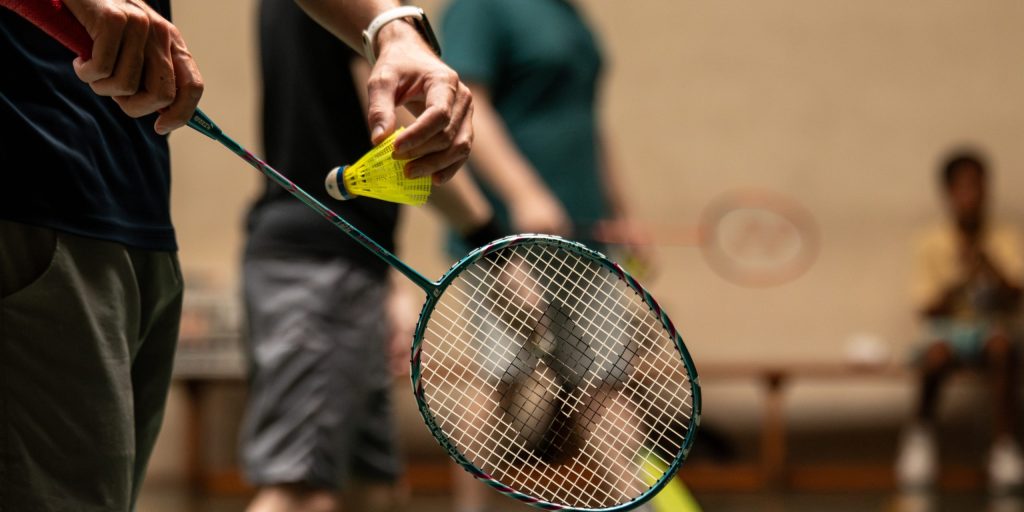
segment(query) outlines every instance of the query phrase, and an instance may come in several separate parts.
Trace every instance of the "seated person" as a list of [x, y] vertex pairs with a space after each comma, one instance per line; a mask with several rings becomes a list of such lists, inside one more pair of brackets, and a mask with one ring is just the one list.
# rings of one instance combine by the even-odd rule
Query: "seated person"
[[1016, 415], [1019, 355], [1015, 344], [1016, 322], [1024, 276], [1024, 260], [1017, 231], [990, 219], [986, 212], [987, 169], [982, 156], [967, 152], [954, 155], [944, 165], [940, 177], [949, 216], [948, 221], [925, 232], [917, 242], [912, 290], [918, 313], [927, 327], [927, 338], [919, 353], [922, 382], [915, 423], [905, 433], [896, 466], [899, 483], [905, 487], [928, 487], [936, 477], [937, 458], [932, 425], [943, 379], [957, 366], [975, 366], [985, 371], [990, 382], [995, 414], [993, 442], [989, 460], [989, 475], [993, 490], [1019, 486], [1024, 480], [1024, 464], [1016, 437]]

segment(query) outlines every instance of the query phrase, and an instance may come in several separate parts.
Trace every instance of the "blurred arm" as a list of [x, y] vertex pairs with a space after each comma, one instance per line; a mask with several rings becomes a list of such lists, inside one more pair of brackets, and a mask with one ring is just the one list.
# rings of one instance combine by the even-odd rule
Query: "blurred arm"
[[628, 251], [628, 257], [636, 261], [630, 262], [631, 270], [648, 278], [656, 273], [652, 251], [652, 237], [647, 229], [635, 221], [625, 197], [624, 179], [619, 161], [616, 156], [611, 139], [606, 130], [601, 129], [599, 142], [601, 150], [600, 169], [603, 191], [611, 213], [610, 222], [602, 222], [593, 233], [587, 234], [601, 240], [608, 240], [614, 243], [624, 245]]
[[1018, 305], [1022, 296], [1022, 279], [1024, 272], [1024, 253], [1020, 248], [1020, 242], [1016, 236], [1011, 236], [1007, 234], [994, 242], [993, 247], [978, 248], [976, 259], [977, 271], [989, 277], [990, 281], [995, 284], [995, 299], [999, 308], [1003, 310], [1011, 310]]
[[[385, 11], [400, 6], [399, 0], [296, 0], [297, 4], [311, 17], [337, 37], [362, 54], [362, 31], [367, 28], [375, 17]], [[402, 34], [396, 34], [396, 28], [404, 32], [411, 32], [412, 36], [419, 38], [412, 26], [405, 23], [393, 23], [388, 24], [380, 33], [381, 43], [385, 37], [384, 33], [390, 26], [389, 36], [394, 37]], [[409, 29], [404, 31], [403, 26]]]
[[966, 279], [962, 278], [955, 279], [943, 278], [944, 272], [939, 269], [943, 267], [943, 260], [942, 253], [929, 237], [923, 236], [915, 241], [912, 268], [911, 295], [918, 314], [925, 318], [938, 318], [951, 315], [958, 299], [964, 291], [966, 284]]
[[927, 318], [938, 318], [950, 316], [953, 312], [957, 298], [964, 292], [965, 286], [963, 283], [957, 283], [946, 288], [937, 296], [929, 302], [925, 303], [924, 307], [920, 311], [921, 315]]
[[545, 184], [537, 172], [516, 147], [499, 115], [491, 103], [489, 91], [481, 85], [471, 83], [470, 87], [475, 99], [475, 111], [473, 120], [476, 128], [476, 144], [472, 159], [474, 169], [482, 180], [494, 190], [509, 210], [511, 226], [515, 231], [567, 235], [571, 233], [572, 226], [562, 206]]
[[607, 131], [603, 129], [600, 132], [600, 141], [601, 155], [600, 168], [604, 194], [611, 210], [612, 218], [617, 219], [627, 219], [631, 217], [623, 191], [623, 181], [621, 177], [621, 168]]

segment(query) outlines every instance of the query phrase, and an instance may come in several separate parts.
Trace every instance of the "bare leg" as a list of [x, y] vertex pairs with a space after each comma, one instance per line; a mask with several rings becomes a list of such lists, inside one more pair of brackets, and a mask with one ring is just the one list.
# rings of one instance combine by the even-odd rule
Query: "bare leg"
[[382, 482], [358, 481], [349, 492], [343, 493], [340, 498], [346, 510], [364, 512], [395, 512], [402, 509], [406, 493], [403, 485]]
[[597, 477], [605, 479], [612, 496], [630, 498], [635, 497], [646, 485], [639, 474], [637, 457], [643, 441], [640, 426], [641, 421], [632, 402], [621, 393], [615, 390], [601, 390], [594, 398], [595, 403], [604, 404], [599, 414], [592, 416], [584, 415], [579, 426], [590, 433], [590, 455], [604, 470], [597, 472]]
[[[478, 465], [487, 466], [486, 460], [492, 464], [498, 463], [493, 453], [488, 453], [487, 448], [473, 441], [477, 438], [483, 444], [487, 429], [492, 427], [487, 424], [494, 415], [497, 399], [493, 394], [489, 383], [481, 382], [465, 390], [465, 398], [463, 403], [466, 407], [466, 413], [457, 428], [462, 439], [457, 440], [468, 458], [475, 461]], [[454, 511], [459, 512], [481, 512], [487, 504], [488, 489], [460, 466], [452, 464], [452, 474]]]
[[330, 490], [315, 488], [299, 484], [284, 484], [260, 488], [245, 512], [341, 512], [340, 503], [334, 492]]
[[469, 473], [456, 463], [451, 466], [452, 475], [454, 511], [459, 512], [479, 512], [483, 511], [487, 503], [488, 489], [484, 484], [478, 481]]
[[953, 367], [954, 360], [952, 352], [947, 342], [940, 341], [931, 345], [927, 350], [924, 356], [920, 394], [918, 405], [917, 420], [927, 424], [932, 422], [935, 417], [942, 384], [948, 374]]
[[994, 437], [1012, 439], [1015, 435], [1017, 423], [1017, 387], [1013, 384], [1018, 382], [1018, 368], [1017, 353], [1006, 333], [999, 333], [989, 339], [984, 348], [986, 360], [991, 374], [991, 382], [994, 402]]
[[923, 357], [920, 392], [915, 421], [903, 434], [895, 469], [898, 481], [903, 489], [916, 492], [929, 488], [934, 484], [938, 467], [934, 436], [930, 427], [935, 417], [942, 384], [954, 364], [953, 353], [948, 343], [939, 341], [929, 346]]
[[1016, 387], [1018, 371], [1017, 352], [1006, 333], [998, 333], [989, 339], [983, 348], [991, 377], [995, 413], [993, 442], [989, 460], [989, 469], [990, 485], [993, 491], [1000, 493], [1020, 488], [1024, 482], [1024, 456], [1021, 452], [1016, 436]]

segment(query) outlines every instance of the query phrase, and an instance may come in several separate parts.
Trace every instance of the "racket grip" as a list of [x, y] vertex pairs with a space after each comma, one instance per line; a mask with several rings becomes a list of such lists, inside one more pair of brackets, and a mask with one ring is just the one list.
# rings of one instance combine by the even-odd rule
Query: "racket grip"
[[61, 0], [0, 0], [0, 6], [10, 9], [41, 29], [84, 60], [89, 60], [91, 56], [93, 41], [83, 25], [77, 20]]

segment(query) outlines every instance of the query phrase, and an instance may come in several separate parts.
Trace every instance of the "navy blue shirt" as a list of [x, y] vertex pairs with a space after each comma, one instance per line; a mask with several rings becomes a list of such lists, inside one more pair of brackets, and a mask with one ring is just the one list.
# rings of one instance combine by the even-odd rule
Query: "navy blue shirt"
[[[0, 52], [5, 70], [0, 75], [0, 176], [0, 218], [8, 220], [47, 227], [70, 233], [115, 242], [140, 249], [170, 251], [177, 249], [169, 212], [170, 170], [167, 139], [153, 131], [154, 115], [134, 120], [123, 113], [112, 99], [95, 95], [75, 74], [71, 63], [76, 55], [10, 10], [0, 8]], [[169, 18], [169, 0], [148, 2], [161, 14]]]
[[[302, 11], [293, 0], [261, 0], [259, 26], [261, 74], [263, 88], [262, 109], [263, 143], [267, 162], [389, 251], [395, 251], [394, 234], [400, 211], [398, 205], [369, 198], [358, 198], [343, 203], [329, 197], [324, 186], [324, 178], [331, 167], [353, 163], [372, 148], [366, 119], [351, 71], [351, 61], [361, 57]], [[387, 265], [269, 179], [263, 193], [253, 205], [248, 218], [247, 256], [281, 258], [304, 257], [343, 258], [382, 275], [387, 272]]]

